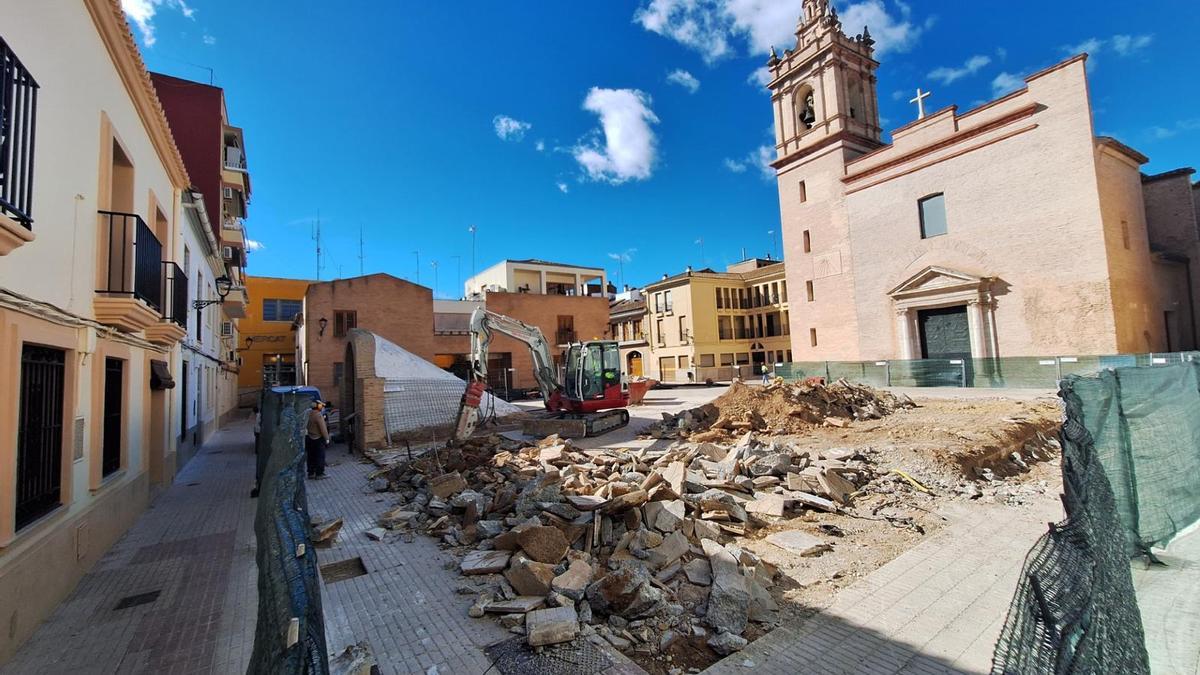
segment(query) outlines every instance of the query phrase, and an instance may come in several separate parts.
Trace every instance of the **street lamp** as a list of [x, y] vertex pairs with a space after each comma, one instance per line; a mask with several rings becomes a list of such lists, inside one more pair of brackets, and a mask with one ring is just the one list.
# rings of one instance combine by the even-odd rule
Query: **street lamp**
[[222, 275], [214, 280], [219, 299], [215, 300], [195, 300], [193, 303], [193, 308], [198, 310], [213, 304], [222, 304], [233, 288], [233, 281], [226, 275]]

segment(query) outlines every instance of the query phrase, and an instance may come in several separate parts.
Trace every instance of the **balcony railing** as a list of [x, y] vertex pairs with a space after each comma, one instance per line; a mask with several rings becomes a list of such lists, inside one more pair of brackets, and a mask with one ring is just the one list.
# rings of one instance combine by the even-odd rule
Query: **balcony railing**
[[36, 111], [38, 88], [37, 83], [4, 41], [0, 38], [0, 212], [19, 222], [27, 229], [32, 229], [32, 197]]
[[241, 148], [234, 146], [226, 146], [224, 154], [224, 167], [231, 170], [246, 171], [246, 160]]
[[107, 272], [105, 285], [96, 292], [111, 295], [129, 295], [144, 302], [157, 311], [161, 311], [163, 304], [163, 284], [162, 245], [141, 217], [135, 214], [99, 211], [104, 225], [103, 230], [107, 238]]
[[166, 303], [163, 308], [163, 318], [169, 320], [186, 329], [188, 314], [188, 279], [179, 266], [173, 262], [163, 262], [164, 273], [163, 278], [163, 297]]

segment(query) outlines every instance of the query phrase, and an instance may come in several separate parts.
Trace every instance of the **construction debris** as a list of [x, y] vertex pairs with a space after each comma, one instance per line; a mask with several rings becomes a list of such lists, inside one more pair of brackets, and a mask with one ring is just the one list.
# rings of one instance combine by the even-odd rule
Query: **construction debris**
[[[479, 596], [468, 612], [475, 617], [490, 615], [536, 648], [580, 638], [605, 642], [635, 658], [669, 659], [681, 649], [698, 649], [714, 656], [734, 653], [782, 619], [779, 604], [794, 585], [776, 583], [780, 572], [763, 557], [839, 559], [855, 547], [863, 523], [874, 521], [920, 536], [922, 526], [901, 508], [952, 493], [955, 485], [931, 479], [923, 466], [886, 464], [872, 447], [819, 447], [788, 436], [804, 430], [841, 434], [846, 423], [878, 419], [914, 405], [907, 398], [844, 382], [788, 384], [778, 381], [764, 388], [736, 385], [710, 405], [665, 417], [650, 433], [661, 440], [649, 447], [584, 449], [554, 435], [533, 444], [493, 434], [411, 456], [390, 452], [370, 478], [385, 480], [397, 500], [376, 521], [382, 529], [433, 536], [457, 554], [467, 593]], [[842, 571], [826, 571], [808, 585], [841, 577]]]
[[[900, 409], [916, 407], [911, 399], [840, 379], [828, 386], [815, 382], [787, 383], [781, 378], [764, 387], [752, 387], [736, 381], [725, 394], [708, 404], [674, 415], [664, 414], [663, 421], [647, 430], [647, 435], [657, 438], [687, 438], [698, 442], [727, 440], [731, 435], [752, 431], [780, 434], [794, 434], [815, 426], [846, 427], [852, 420], [879, 419]], [[772, 467], [768, 461], [756, 475], [767, 475]]]

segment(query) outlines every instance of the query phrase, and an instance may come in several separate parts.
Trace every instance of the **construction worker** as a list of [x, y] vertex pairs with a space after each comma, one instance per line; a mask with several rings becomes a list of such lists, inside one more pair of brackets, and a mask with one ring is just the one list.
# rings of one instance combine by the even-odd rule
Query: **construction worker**
[[762, 385], [765, 386], [769, 383], [769, 378], [768, 369], [767, 365], [764, 363], [760, 365], [761, 370], [762, 380]]
[[326, 449], [330, 442], [330, 437], [324, 417], [322, 412], [327, 403], [314, 399], [308, 417], [305, 444], [308, 477], [312, 479], [325, 479], [325, 457]]

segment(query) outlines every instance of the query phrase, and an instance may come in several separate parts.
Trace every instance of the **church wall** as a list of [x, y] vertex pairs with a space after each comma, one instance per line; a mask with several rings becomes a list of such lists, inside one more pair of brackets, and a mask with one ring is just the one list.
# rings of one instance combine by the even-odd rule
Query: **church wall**
[[[842, 176], [845, 152], [839, 143], [782, 173], [778, 177], [785, 256], [786, 275], [790, 304], [790, 328], [794, 361], [805, 361], [858, 359], [859, 337], [855, 307], [855, 283]], [[814, 287], [814, 301], [806, 300], [806, 282], [812, 280]], [[806, 229], [810, 232], [811, 252], [804, 252], [803, 233]], [[799, 184], [805, 182], [806, 201], [801, 203]], [[817, 347], [812, 347], [810, 331], [817, 328]]]
[[1186, 253], [1194, 247], [1200, 235], [1200, 229], [1197, 225], [1197, 216], [1191, 183], [1191, 174], [1181, 173], [1164, 177], [1151, 177], [1142, 184], [1142, 191], [1151, 244], [1156, 251], [1167, 251], [1175, 253]]
[[[927, 266], [936, 265], [976, 275], [994, 277], [997, 355], [1015, 356], [1113, 352], [1117, 348], [1095, 166], [1091, 120], [1083, 60], [1073, 61], [1029, 79], [1027, 94], [1011, 97], [981, 113], [995, 119], [1037, 102], [1037, 109], [992, 131], [958, 142], [944, 134], [945, 146], [891, 168], [855, 179], [863, 164], [880, 164], [878, 156], [891, 152], [889, 148], [850, 166], [847, 202], [858, 319], [844, 321], [845, 330], [857, 331], [862, 340], [852, 359], [899, 358], [900, 350], [897, 323], [887, 292]], [[949, 233], [923, 240], [920, 235], [918, 200], [934, 193], [945, 193]], [[954, 134], [941, 115], [929, 120]]]
[[1140, 172], [1135, 161], [1101, 147], [1097, 152], [1097, 175], [1104, 228], [1104, 240], [1108, 254], [1109, 274], [1118, 353], [1163, 351], [1167, 349], [1163, 312], [1155, 282], [1155, 269], [1151, 258]]

